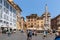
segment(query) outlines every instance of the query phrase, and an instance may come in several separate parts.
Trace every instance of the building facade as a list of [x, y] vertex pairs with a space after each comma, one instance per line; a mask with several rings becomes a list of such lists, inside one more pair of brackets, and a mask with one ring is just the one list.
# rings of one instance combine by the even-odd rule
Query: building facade
[[26, 16], [26, 19], [27, 29], [32, 29], [36, 28], [36, 26], [37, 14], [31, 14], [30, 16]]
[[0, 29], [2, 26], [3, 30], [4, 28], [7, 29], [7, 28], [16, 29], [17, 27], [16, 23], [17, 21], [17, 16], [16, 18], [17, 11], [18, 11], [22, 10], [20, 9], [19, 8], [13, 1], [7, 0], [0, 0]]
[[37, 26], [37, 30], [44, 30], [44, 21], [42, 17], [37, 17], [37, 21], [36, 22]]
[[24, 30], [25, 26], [25, 22], [24, 17], [21, 17], [20, 29], [20, 30]]
[[26, 16], [27, 25], [27, 29], [34, 29], [39, 30], [37, 29], [42, 30], [51, 30], [51, 20], [50, 16], [51, 18], [49, 11], [48, 13], [48, 8], [46, 4], [45, 9], [44, 15], [43, 13], [41, 17], [40, 17], [36, 14], [31, 14], [30, 16]]
[[17, 30], [20, 30], [21, 28], [20, 23], [21, 25], [21, 14], [22, 10], [18, 10], [17, 13], [17, 23], [16, 21], [17, 26]]
[[27, 24], [27, 29], [36, 30], [43, 30], [44, 25], [44, 21], [42, 17], [38, 17], [38, 15], [36, 14], [31, 14], [30, 16], [26, 16], [27, 20], [26, 18]]
[[54, 31], [54, 28], [56, 30], [60, 30], [60, 15], [56, 16], [55, 18], [51, 19], [51, 27]]

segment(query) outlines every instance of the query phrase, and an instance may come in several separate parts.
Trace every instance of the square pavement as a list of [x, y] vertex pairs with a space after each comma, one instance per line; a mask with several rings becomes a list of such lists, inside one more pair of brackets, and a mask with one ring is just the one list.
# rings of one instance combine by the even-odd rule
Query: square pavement
[[[19, 31], [15, 33], [10, 35], [9, 37], [7, 34], [0, 34], [0, 40], [27, 40], [27, 38], [26, 33], [22, 33]], [[37, 36], [33, 36], [32, 39], [33, 40], [54, 40], [55, 36], [55, 34], [48, 34], [47, 37], [45, 37], [44, 39], [43, 34], [39, 33], [41, 34], [37, 34]]]

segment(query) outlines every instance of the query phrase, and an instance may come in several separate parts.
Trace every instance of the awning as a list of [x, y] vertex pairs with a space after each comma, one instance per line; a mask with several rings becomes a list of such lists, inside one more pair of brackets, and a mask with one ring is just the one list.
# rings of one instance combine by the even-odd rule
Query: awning
[[36, 30], [36, 28], [26, 28], [32, 30]]
[[17, 27], [12, 27], [12, 29], [17, 29]]
[[45, 30], [43, 28], [39, 28], [36, 30]]
[[7, 27], [7, 25], [3, 25], [0, 27]]

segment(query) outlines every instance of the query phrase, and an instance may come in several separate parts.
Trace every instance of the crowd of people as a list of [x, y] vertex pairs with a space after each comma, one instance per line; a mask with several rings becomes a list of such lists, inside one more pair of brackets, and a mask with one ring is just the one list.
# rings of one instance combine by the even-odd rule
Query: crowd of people
[[[54, 33], [55, 35], [55, 40], [60, 37], [60, 32], [58, 32], [54, 30], [51, 32], [49, 32], [45, 30], [43, 33], [43, 38], [46, 38], [48, 33], [50, 34]], [[27, 30], [27, 40], [31, 40], [33, 35], [35, 35], [36, 33], [36, 35], [38, 34], [33, 31], [29, 30], [28, 32]], [[60, 40], [60, 39], [59, 38], [59, 40]]]

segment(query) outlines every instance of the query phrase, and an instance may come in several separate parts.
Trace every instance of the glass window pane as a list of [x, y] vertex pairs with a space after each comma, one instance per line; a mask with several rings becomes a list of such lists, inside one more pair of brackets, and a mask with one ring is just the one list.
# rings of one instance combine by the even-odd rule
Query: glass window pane
[[1, 23], [3, 21], [1, 20], [0, 20]]
[[0, 0], [0, 3], [2, 3], [2, 0]]
[[6, 15], [4, 15], [4, 19], [6, 19]]
[[12, 13], [12, 7], [10, 5], [10, 10]]
[[9, 9], [9, 5], [7, 1], [5, 0], [4, 1], [4, 6], [8, 9]]
[[13, 8], [13, 13], [16, 14], [16, 10], [14, 9]]
[[1, 11], [2, 7], [0, 4], [0, 9]]
[[7, 14], [9, 14], [9, 11], [5, 8], [4, 7], [4, 12]]
[[0, 9], [0, 18], [2, 18], [2, 11]]

